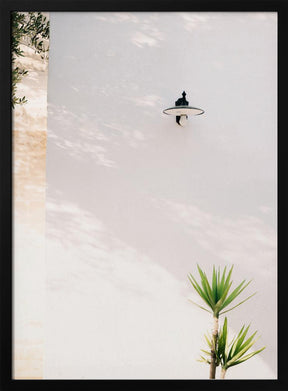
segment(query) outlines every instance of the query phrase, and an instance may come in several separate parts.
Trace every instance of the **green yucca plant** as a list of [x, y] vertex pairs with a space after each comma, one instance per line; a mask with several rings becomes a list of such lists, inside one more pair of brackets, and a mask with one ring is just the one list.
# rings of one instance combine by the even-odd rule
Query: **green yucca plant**
[[226, 272], [227, 268], [226, 265], [222, 274], [219, 267], [217, 272], [214, 265], [213, 267], [212, 284], [210, 284], [206, 275], [201, 269], [198, 264], [197, 266], [201, 280], [201, 287], [191, 273], [188, 274], [188, 278], [195, 289], [200, 296], [210, 308], [210, 311], [194, 302], [193, 303], [198, 306], [202, 309], [213, 313], [213, 316], [218, 318], [222, 314], [232, 310], [240, 305], [256, 294], [255, 293], [251, 295], [244, 300], [239, 303], [231, 308], [223, 311], [230, 303], [236, 299], [245, 288], [250, 284], [252, 280], [248, 281], [245, 285], [246, 280], [244, 280], [229, 294], [230, 289], [232, 285], [231, 277], [234, 265], [232, 265], [226, 277]]
[[[200, 359], [198, 360], [197, 361], [206, 363], [210, 365], [211, 365], [211, 357], [212, 341], [212, 337], [209, 333], [204, 335], [206, 342], [210, 350], [211, 351], [209, 351], [202, 349], [200, 350], [208, 357], [204, 357], [203, 355], [200, 355]], [[219, 366], [220, 362], [219, 356], [218, 353], [218, 349], [215, 349], [215, 363], [216, 367]]]
[[237, 307], [252, 297], [255, 293], [251, 295], [231, 308], [226, 309], [241, 293], [246, 287], [250, 284], [251, 280], [247, 282], [244, 279], [231, 293], [230, 291], [233, 281], [231, 281], [231, 277], [234, 265], [232, 265], [226, 276], [227, 266], [224, 269], [222, 274], [219, 266], [217, 272], [215, 266], [213, 266], [212, 280], [210, 285], [207, 276], [197, 264], [198, 271], [200, 276], [200, 283], [198, 283], [195, 277], [190, 272], [188, 275], [189, 280], [196, 291], [210, 309], [208, 309], [196, 303], [191, 300], [192, 303], [198, 306], [202, 309], [211, 313], [212, 312], [214, 321], [212, 334], [211, 345], [210, 374], [210, 379], [215, 379], [215, 377], [217, 362], [216, 352], [218, 340], [218, 319], [220, 315], [229, 311]]
[[[245, 329], [245, 325], [243, 325], [240, 331], [233, 339], [229, 344], [228, 339], [228, 331], [227, 319], [225, 316], [224, 324], [219, 333], [218, 343], [216, 351], [216, 366], [221, 365], [221, 378], [224, 379], [226, 372], [230, 367], [241, 364], [262, 351], [266, 348], [265, 346], [255, 351], [246, 354], [251, 347], [255, 344], [256, 340], [254, 338], [257, 332], [256, 330], [250, 337], [245, 340], [250, 326], [249, 324]], [[201, 361], [210, 364], [210, 352], [204, 350], [200, 350], [208, 356], [208, 358], [201, 356]], [[205, 338], [208, 345], [211, 349], [211, 339], [205, 335]]]

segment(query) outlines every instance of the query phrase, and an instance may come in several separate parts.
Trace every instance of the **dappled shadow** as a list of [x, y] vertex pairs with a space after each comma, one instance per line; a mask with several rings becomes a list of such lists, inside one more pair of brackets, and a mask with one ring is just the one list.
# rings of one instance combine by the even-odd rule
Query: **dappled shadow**
[[[208, 56], [205, 44], [202, 52], [194, 38], [195, 26], [200, 25], [200, 30], [205, 32], [208, 24], [204, 16], [176, 15], [184, 23], [173, 32], [169, 23], [161, 23], [160, 29], [156, 13], [145, 21], [135, 14], [104, 14], [91, 15], [102, 23], [88, 24], [89, 17], [85, 14], [72, 32], [69, 23], [59, 23], [54, 31], [58, 41], [51, 46], [49, 92], [49, 109], [47, 159], [47, 240], [52, 250], [49, 277], [51, 289], [86, 289], [77, 287], [77, 281], [92, 281], [98, 273], [114, 285], [121, 284], [139, 295], [150, 290], [128, 282], [130, 271], [135, 277], [143, 264], [161, 269], [165, 276], [171, 275], [184, 286], [182, 296], [189, 290], [186, 273], [195, 271], [196, 261], [208, 270], [212, 265], [235, 264], [235, 284], [243, 278], [255, 278], [251, 291], [258, 290], [260, 295], [232, 317], [232, 325], [249, 312], [254, 325], [260, 329], [267, 316], [267, 301], [276, 310], [275, 274], [276, 254], [275, 220], [268, 212], [273, 198], [270, 179], [259, 177], [259, 169], [268, 155], [255, 154], [255, 146], [259, 141], [250, 137], [252, 124], [244, 129], [242, 117], [235, 123], [237, 106], [225, 92], [231, 89], [230, 80], [236, 84], [234, 71], [226, 57], [218, 59], [218, 47], [214, 40], [208, 41], [213, 55]], [[175, 100], [182, 82], [207, 101], [208, 114], [201, 118], [189, 119], [190, 127], [182, 128], [175, 126], [175, 120], [164, 115], [161, 111]], [[264, 340], [275, 339], [276, 329], [272, 321], [262, 332]], [[117, 34], [101, 35], [108, 22], [111, 29], [117, 25]], [[192, 72], [204, 66], [201, 80], [196, 83]], [[267, 349], [262, 355], [271, 363], [276, 356]], [[176, 37], [180, 30], [186, 36], [182, 47]], [[96, 39], [85, 45], [85, 39], [92, 31]], [[233, 46], [232, 64], [239, 62]], [[190, 46], [201, 54], [198, 58], [191, 54]], [[209, 81], [203, 88], [203, 74], [208, 75]], [[121, 266], [129, 274], [121, 278]], [[220, 97], [224, 98], [228, 107], [223, 108]], [[57, 266], [63, 266], [61, 281]], [[264, 138], [263, 144], [267, 150], [268, 141]], [[150, 286], [149, 274], [145, 282]], [[276, 319], [275, 311], [270, 315]]]

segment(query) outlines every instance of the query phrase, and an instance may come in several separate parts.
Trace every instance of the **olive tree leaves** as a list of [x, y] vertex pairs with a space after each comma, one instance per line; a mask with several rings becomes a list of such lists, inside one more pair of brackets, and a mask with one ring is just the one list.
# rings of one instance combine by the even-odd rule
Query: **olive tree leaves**
[[17, 85], [28, 72], [28, 70], [14, 64], [17, 57], [23, 57], [24, 53], [20, 45], [25, 45], [35, 50], [35, 53], [41, 56], [42, 59], [48, 58], [49, 46], [44, 44], [44, 41], [49, 39], [50, 25], [49, 21], [43, 13], [39, 12], [28, 12], [24, 13], [18, 12], [13, 12], [11, 18], [12, 31], [11, 38], [12, 82], [12, 107], [14, 108], [16, 104], [22, 104], [28, 102], [25, 96], [21, 98], [17, 96]]

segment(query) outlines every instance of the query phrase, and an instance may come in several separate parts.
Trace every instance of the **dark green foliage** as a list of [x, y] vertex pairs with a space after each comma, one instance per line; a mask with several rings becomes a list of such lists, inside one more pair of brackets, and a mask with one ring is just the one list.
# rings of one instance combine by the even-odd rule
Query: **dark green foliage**
[[28, 72], [29, 71], [14, 64], [17, 57], [23, 57], [24, 53], [19, 44], [24, 44], [34, 49], [36, 53], [40, 55], [43, 60], [44, 58], [49, 49], [49, 48], [44, 49], [43, 40], [45, 39], [49, 39], [49, 22], [42, 12], [29, 12], [27, 13], [13, 12], [11, 21], [12, 27], [11, 45], [12, 65], [12, 107], [14, 108], [16, 104], [21, 104], [27, 102], [26, 97], [19, 98], [16, 93], [17, 85]]

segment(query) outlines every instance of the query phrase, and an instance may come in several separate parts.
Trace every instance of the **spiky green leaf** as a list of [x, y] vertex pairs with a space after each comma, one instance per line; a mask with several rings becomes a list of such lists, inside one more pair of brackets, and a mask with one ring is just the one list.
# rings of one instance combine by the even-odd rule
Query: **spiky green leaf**
[[224, 311], [220, 311], [221, 315], [222, 314], [226, 313], [236, 308], [248, 300], [256, 294], [258, 292], [254, 292], [253, 294], [247, 297], [247, 298], [240, 302], [236, 305], [231, 308]]
[[190, 302], [202, 309], [210, 313], [212, 312], [210, 311], [204, 307], [198, 304], [190, 299], [188, 299]]

